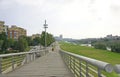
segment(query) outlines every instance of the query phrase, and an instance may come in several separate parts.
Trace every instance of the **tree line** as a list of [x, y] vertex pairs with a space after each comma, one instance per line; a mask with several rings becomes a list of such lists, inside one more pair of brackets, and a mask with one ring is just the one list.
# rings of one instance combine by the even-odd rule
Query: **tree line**
[[106, 38], [91, 38], [78, 40], [74, 41], [75, 43], [80, 44], [91, 44], [94, 48], [99, 49], [108, 50], [108, 48], [109, 48], [111, 52], [115, 52], [120, 53], [120, 37], [116, 37], [108, 38], [104, 37]]
[[95, 48], [100, 49], [107, 50], [108, 47], [112, 52], [115, 52], [120, 53], [120, 40], [118, 39], [119, 40], [114, 40], [104, 39], [100, 39], [100, 40], [92, 42], [92, 44]]
[[[7, 36], [4, 32], [0, 34], [0, 54], [10, 53], [23, 52], [27, 50], [27, 48], [28, 50], [30, 46], [34, 46], [39, 45], [45, 46], [45, 32], [43, 31], [41, 35], [41, 37], [36, 37], [33, 39], [30, 37], [25, 36], [21, 36], [17, 39], [19, 40], [15, 40], [7, 37]], [[52, 34], [48, 33], [46, 33], [47, 37], [46, 38], [47, 42], [47, 46], [51, 45], [51, 42], [52, 44], [55, 40]]]

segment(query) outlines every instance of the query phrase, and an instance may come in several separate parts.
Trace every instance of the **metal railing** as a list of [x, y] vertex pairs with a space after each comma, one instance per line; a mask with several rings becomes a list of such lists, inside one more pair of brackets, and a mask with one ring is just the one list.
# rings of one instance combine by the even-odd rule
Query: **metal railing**
[[0, 55], [0, 74], [8, 73], [9, 72], [15, 70], [16, 67], [19, 66], [23, 65], [30, 62], [35, 60], [37, 58], [46, 54], [47, 52], [48, 54], [48, 50], [39, 50], [37, 51], [24, 52], [18, 53], [4, 54]]
[[97, 60], [82, 56], [68, 52], [61, 50], [60, 49], [60, 53], [63, 59], [70, 70], [74, 75], [76, 77], [106, 77], [106, 76], [102, 74], [102, 71], [108, 72], [108, 73], [112, 72], [113, 68], [114, 67], [110, 64], [102, 61]]
[[118, 64], [114, 66], [114, 69], [116, 73], [120, 74], [120, 64]]

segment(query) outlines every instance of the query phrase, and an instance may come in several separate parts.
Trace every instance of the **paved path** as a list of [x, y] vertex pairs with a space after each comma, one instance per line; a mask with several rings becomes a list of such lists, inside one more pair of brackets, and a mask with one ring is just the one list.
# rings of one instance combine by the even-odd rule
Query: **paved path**
[[12, 72], [7, 74], [8, 75], [4, 77], [73, 77], [69, 70], [68, 70], [61, 57], [57, 49], [54, 50], [56, 51], [52, 51], [46, 55], [42, 57], [41, 57], [33, 62], [30, 63], [25, 65], [24, 66], [20, 68], [15, 70], [15, 71]]

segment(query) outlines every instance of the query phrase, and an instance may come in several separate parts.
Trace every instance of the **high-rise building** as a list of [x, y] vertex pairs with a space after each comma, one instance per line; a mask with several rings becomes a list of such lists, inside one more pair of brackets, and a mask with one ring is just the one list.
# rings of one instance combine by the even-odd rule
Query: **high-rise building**
[[17, 25], [12, 25], [11, 28], [8, 29], [8, 37], [13, 39], [17, 39], [21, 36], [23, 35], [26, 36], [26, 30], [22, 28], [15, 26]]

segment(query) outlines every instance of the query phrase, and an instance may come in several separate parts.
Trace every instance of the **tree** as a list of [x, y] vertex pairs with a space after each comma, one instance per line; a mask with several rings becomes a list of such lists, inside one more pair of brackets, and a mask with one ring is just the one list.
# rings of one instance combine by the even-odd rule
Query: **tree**
[[2, 46], [2, 50], [4, 51], [9, 47], [9, 43], [7, 39], [5, 39]]
[[[55, 40], [52, 34], [46, 33], [46, 37], [47, 45], [48, 46], [54, 42]], [[45, 46], [45, 32], [43, 31], [41, 35], [40, 43], [41, 45]]]
[[116, 41], [116, 42], [110, 44], [111, 50], [112, 52], [116, 52], [120, 53], [120, 41]]
[[26, 37], [26, 39], [29, 47], [30, 46], [32, 45], [32, 38], [30, 37]]
[[6, 32], [2, 32], [0, 35], [0, 49], [5, 50], [6, 50], [8, 46], [8, 42], [7, 37], [5, 33]]
[[1, 49], [3, 44], [3, 40], [0, 40], [0, 51]]
[[19, 36], [18, 43], [18, 48], [20, 52], [24, 52], [25, 50], [28, 46], [28, 44], [26, 38], [21, 36], [20, 38]]
[[33, 45], [36, 46], [34, 45], [39, 45], [40, 43], [40, 37], [35, 37], [33, 40]]
[[9, 40], [8, 38], [8, 47], [14, 49], [15, 44], [14, 46], [14, 44], [15, 40], [10, 38]]
[[0, 35], [0, 40], [6, 40], [7, 38], [7, 36], [5, 32], [2, 32]]
[[101, 49], [106, 50], [106, 46], [105, 43], [99, 42], [95, 43], [93, 46], [97, 49]]
[[53, 36], [54, 35], [48, 34], [47, 35], [47, 46], [51, 45], [51, 42], [52, 44], [55, 40]]
[[45, 32], [42, 32], [40, 40], [40, 44], [44, 46], [45, 46]]

